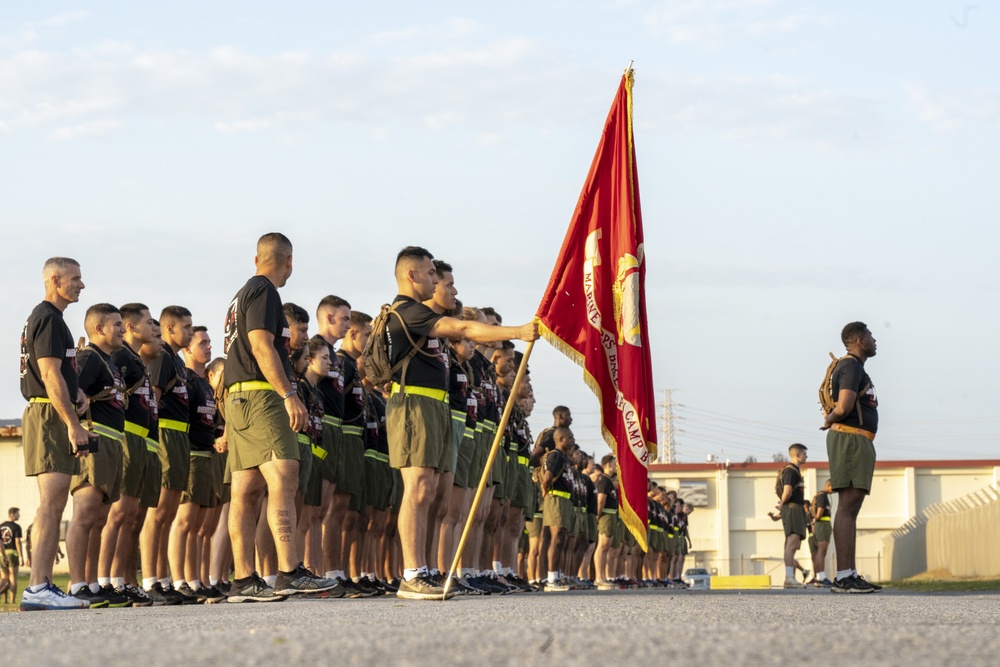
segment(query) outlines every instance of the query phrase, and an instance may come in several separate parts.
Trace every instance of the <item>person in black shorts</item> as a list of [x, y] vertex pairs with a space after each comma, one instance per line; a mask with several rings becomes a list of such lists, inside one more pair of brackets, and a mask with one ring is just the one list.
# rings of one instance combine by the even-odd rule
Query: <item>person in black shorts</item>
[[[406, 599], [441, 599], [445, 591], [430, 579], [426, 555], [428, 514], [437, 487], [439, 471], [445, 467], [445, 457], [450, 453], [451, 417], [448, 405], [448, 360], [446, 351], [440, 342], [442, 338], [469, 338], [477, 342], [494, 342], [515, 338], [530, 341], [537, 339], [537, 324], [532, 322], [519, 327], [494, 327], [438, 314], [422, 303], [433, 296], [438, 279], [431, 254], [423, 248], [410, 246], [399, 252], [394, 269], [398, 292], [393, 301], [398, 318], [389, 318], [385, 339], [379, 343], [386, 345], [390, 363], [401, 366], [393, 375], [392, 393], [387, 404], [387, 426], [392, 466], [401, 470], [404, 488], [399, 518], [399, 528], [405, 572], [396, 596]], [[418, 345], [410, 344], [408, 334]]]
[[[80, 473], [72, 478], [73, 514], [66, 536], [71, 585], [70, 594], [88, 602], [91, 607], [122, 607], [130, 604], [128, 599], [115, 593], [109, 582], [102, 588], [98, 582], [98, 565], [101, 543], [100, 537], [112, 504], [119, 499], [122, 479], [122, 445], [124, 441], [124, 386], [119, 371], [112, 365], [110, 354], [122, 344], [123, 329], [120, 311], [111, 304], [101, 303], [90, 307], [86, 313], [85, 326], [90, 343], [76, 353], [80, 387], [88, 397], [90, 405], [87, 428], [96, 436], [94, 442], [99, 446], [81, 465]], [[111, 544], [107, 547], [113, 551], [116, 545]]]
[[876, 340], [864, 322], [853, 322], [846, 325], [841, 332], [841, 339], [848, 353], [835, 367], [830, 378], [831, 397], [837, 405], [825, 415], [822, 430], [827, 430], [827, 448], [832, 489], [838, 494], [838, 508], [833, 527], [833, 535], [836, 546], [837, 572], [831, 590], [836, 593], [869, 593], [879, 591], [881, 587], [870, 583], [858, 574], [856, 567], [856, 532], [857, 518], [865, 498], [870, 493], [876, 458], [874, 442], [878, 427], [878, 403], [876, 391], [865, 369], [865, 362], [876, 355]]
[[[331, 590], [337, 586], [336, 581], [315, 576], [303, 567], [295, 541], [295, 497], [299, 483], [299, 448], [296, 434], [308, 421], [308, 410], [296, 394], [288, 351], [289, 330], [277, 289], [284, 286], [292, 271], [292, 244], [282, 233], [270, 233], [259, 238], [255, 260], [256, 273], [236, 294], [228, 309], [225, 326], [226, 363], [224, 371], [228, 394], [225, 407], [232, 498], [229, 525], [233, 548], [235, 576], [228, 594], [230, 602], [282, 600], [287, 595]], [[254, 571], [254, 539], [258, 508], [265, 490], [268, 495], [268, 521], [275, 539], [279, 570], [272, 588]]]
[[67, 595], [50, 582], [59, 538], [60, 523], [69, 494], [71, 476], [79, 472], [79, 457], [86, 456], [91, 435], [82, 427], [79, 417], [87, 408], [86, 397], [79, 388], [75, 362], [76, 350], [74, 339], [62, 315], [69, 304], [77, 302], [84, 286], [79, 263], [71, 258], [53, 257], [45, 262], [42, 273], [45, 292], [44, 300], [29, 315], [21, 334], [20, 373], [21, 392], [28, 404], [22, 418], [25, 467], [25, 475], [37, 477], [40, 503], [34, 522], [34, 554], [28, 587], [23, 591], [20, 608], [24, 611], [84, 608], [88, 603]]

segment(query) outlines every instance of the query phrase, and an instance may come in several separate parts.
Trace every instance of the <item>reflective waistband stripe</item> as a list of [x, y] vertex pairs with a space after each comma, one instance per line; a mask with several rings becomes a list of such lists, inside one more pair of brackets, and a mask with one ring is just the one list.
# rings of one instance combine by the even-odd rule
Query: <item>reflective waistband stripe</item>
[[312, 447], [312, 455], [321, 460], [325, 460], [328, 456], [328, 452], [320, 446], [313, 444]]
[[835, 423], [831, 425], [830, 429], [836, 431], [853, 434], [860, 435], [873, 442], [875, 438], [875, 433], [859, 428], [849, 426], [839, 423]]
[[382, 462], [389, 463], [389, 457], [387, 454], [381, 453], [376, 450], [369, 449], [364, 452], [364, 457], [375, 459]]
[[475, 433], [476, 433], [478, 429], [468, 428], [470, 427], [465, 427], [465, 430], [464, 437], [470, 438], [470, 439], [475, 437]]
[[819, 521], [831, 522], [831, 517], [822, 517], [817, 520]]
[[482, 422], [477, 422], [475, 429], [475, 432], [480, 433], [484, 432], [484, 423]]
[[236, 382], [228, 387], [228, 391], [231, 393], [236, 392], [269, 390], [274, 391], [273, 385], [265, 381], [246, 381], [244, 382]]
[[578, 506], [574, 508], [581, 513], [586, 513], [586, 507], [580, 506]]
[[518, 456], [518, 460], [519, 464], [526, 466], [529, 466], [530, 462], [530, 461], [529, 457], [522, 456]]
[[452, 420], [463, 422], [463, 425], [466, 420], [467, 414], [462, 411], [451, 409]]
[[311, 444], [311, 439], [308, 434], [300, 433], [296, 433], [298, 444], [309, 445]]
[[394, 395], [401, 392], [405, 394], [423, 396], [446, 403], [448, 402], [448, 392], [443, 389], [436, 389], [424, 387], [408, 385], [401, 388], [399, 384], [394, 382], [390, 393]]
[[619, 513], [618, 512], [617, 508], [611, 509], [606, 507], [602, 509], [602, 514], [616, 515]]
[[363, 427], [358, 426], [346, 425], [346, 424], [341, 426], [341, 430], [345, 435], [349, 435], [361, 437], [363, 434]]
[[322, 420], [324, 424], [335, 427], [340, 428], [342, 425], [342, 418], [324, 414]]
[[570, 492], [563, 491], [557, 490], [549, 490], [548, 494], [568, 499], [572, 498]]
[[149, 435], [149, 429], [142, 426], [126, 420], [124, 423], [125, 431], [126, 433], [130, 433], [144, 439]]
[[122, 442], [125, 440], [125, 436], [124, 432], [118, 431], [99, 423], [93, 422], [90, 429], [93, 432], [118, 441]]
[[662, 527], [654, 525], [649, 525], [650, 529], [657, 532], [664, 532], [664, 530]]
[[51, 399], [44, 397], [32, 397], [29, 399], [29, 403], [52, 403]]
[[168, 419], [161, 418], [159, 421], [159, 428], [164, 429], [179, 431], [186, 433], [189, 431], [190, 427], [189, 423]]
[[189, 456], [194, 457], [211, 458], [212, 453], [208, 451], [191, 451]]
[[158, 454], [159, 450], [159, 443], [147, 437], [145, 440], [147, 451]]
[[541, 519], [543, 518], [543, 514], [539, 512], [536, 512], [533, 517], [535, 519]]

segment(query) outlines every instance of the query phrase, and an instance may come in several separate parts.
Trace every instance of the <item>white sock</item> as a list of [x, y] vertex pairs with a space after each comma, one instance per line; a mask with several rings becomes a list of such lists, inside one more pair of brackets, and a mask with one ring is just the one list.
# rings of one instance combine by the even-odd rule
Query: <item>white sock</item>
[[111, 577], [111, 583], [116, 589], [124, 587], [125, 584], [124, 577]]
[[[178, 580], [174, 582], [174, 589], [178, 589], [182, 587], [187, 583], [186, 581], [182, 579], [183, 580]], [[273, 586], [273, 581], [271, 585]]]
[[786, 579], [794, 579], [795, 575], [795, 570], [794, 566], [787, 566], [785, 567], [786, 575]]
[[835, 579], [839, 581], [845, 579], [853, 575], [853, 569], [847, 569], [845, 570], [839, 570], [836, 572]]
[[506, 567], [503, 572], [504, 576], [514, 576], [515, 574], [514, 570], [510, 567]]
[[89, 583], [89, 587], [92, 593], [96, 594], [100, 592], [101, 588], [99, 584], [97, 582]]
[[215, 586], [219, 583], [219, 580], [214, 578], [210, 578], [209, 583], [210, 581], [210, 586], [214, 587]]
[[75, 595], [85, 587], [88, 585], [85, 583], [72, 583], [70, 587], [70, 594]]
[[27, 590], [33, 593], [37, 593], [45, 589], [49, 582], [45, 582], [47, 583], [38, 584], [31, 586], [27, 586]]
[[201, 581], [197, 579], [189, 582], [188, 583], [188, 584], [193, 591], [198, 591], [201, 587]]
[[852, 569], [851, 572], [851, 576], [859, 576], [859, 574], [857, 570], [856, 569]]
[[548, 571], [547, 575], [547, 579], [548, 583], [552, 583], [552, 584], [556, 583], [557, 579], [558, 579], [557, 572], [553, 571]]
[[497, 560], [492, 561], [493, 570], [498, 573], [501, 573], [503, 569], [502, 562]]
[[264, 579], [268, 586], [273, 587], [275, 583], [276, 579], [276, 575], [271, 575], [264, 577]]
[[825, 571], [820, 571], [822, 572], [817, 573], [816, 577], [818, 581], [822, 581], [826, 579], [826, 575]]
[[98, 585], [103, 588], [104, 585], [110, 585], [111, 583], [111, 578], [109, 577], [98, 577]]
[[363, 576], [368, 578], [371, 581], [377, 581], [377, 578], [375, 573], [373, 572], [369, 572], [371, 573], [364, 573]]
[[171, 585], [171, 580], [168, 576], [167, 578], [162, 578], [157, 581], [161, 584], [161, 587], [165, 589], [170, 587]]
[[157, 582], [155, 578], [143, 578], [142, 583], [143, 588], [148, 591], [152, 589]]
[[421, 574], [421, 568], [405, 568], [404, 571], [403, 579], [408, 582], [417, 579]]
[[342, 581], [346, 581], [347, 577], [344, 571], [342, 570], [337, 570], [335, 574], [336, 578], [340, 579]]

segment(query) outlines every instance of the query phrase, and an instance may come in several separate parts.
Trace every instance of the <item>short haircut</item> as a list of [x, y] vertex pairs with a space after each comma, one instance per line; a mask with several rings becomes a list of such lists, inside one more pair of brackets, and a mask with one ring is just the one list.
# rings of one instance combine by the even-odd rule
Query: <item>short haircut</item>
[[317, 308], [317, 318], [323, 311], [334, 310], [345, 307], [349, 309], [351, 308], [350, 303], [344, 299], [334, 295], [326, 295], [320, 302]]
[[157, 327], [160, 327], [160, 321], [156, 319], [152, 319], [152, 323]]
[[372, 322], [373, 318], [364, 312], [351, 310], [350, 319], [350, 328], [361, 329]]
[[277, 232], [272, 232], [262, 235], [257, 243], [256, 252], [258, 261], [264, 263], [280, 264], [286, 261], [292, 254], [292, 243], [284, 234]]
[[395, 264], [395, 269], [399, 269], [400, 265], [406, 262], [418, 262], [427, 259], [434, 260], [433, 256], [427, 249], [417, 246], [407, 246], [398, 252]]
[[685, 503], [685, 501], [681, 498], [678, 497], [675, 502], [676, 505], [684, 505]]
[[503, 319], [501, 315], [492, 307], [482, 307], [482, 313], [488, 317], [492, 316], [496, 319], [498, 324], [502, 324]]
[[857, 321], [846, 324], [842, 330], [841, 335], [842, 342], [846, 347], [854, 340], [864, 334], [867, 329], [867, 324]]
[[601, 465], [606, 466], [613, 462], [616, 458], [614, 454], [608, 454], [603, 456], [601, 460]]
[[594, 466], [595, 469], [602, 474], [604, 474], [604, 469], [602, 465], [598, 463], [595, 463]]
[[310, 320], [308, 312], [300, 306], [291, 302], [285, 302], [283, 306], [284, 315], [288, 321], [298, 324], [308, 324]]
[[799, 443], [794, 443], [788, 447], [789, 454], [796, 451], [801, 452], [807, 452], [807, 447]]
[[463, 318], [461, 319], [472, 321], [478, 320], [481, 313], [480, 309], [473, 306], [463, 306]]
[[505, 340], [500, 342], [501, 348], [505, 351], [513, 351], [515, 347], [514, 343], [509, 340]]
[[70, 267], [78, 267], [81, 265], [76, 260], [66, 257], [54, 257], [47, 259], [43, 266], [43, 279], [47, 280], [51, 275], [60, 274]]
[[149, 308], [145, 304], [139, 303], [129, 303], [120, 307], [120, 312], [124, 321], [137, 325], [142, 318], [143, 311], [149, 312]]
[[179, 322], [183, 319], [192, 317], [191, 311], [184, 307], [175, 305], [171, 305], [164, 308], [160, 316], [161, 327], [165, 328]]
[[20, 509], [17, 507], [10, 507], [8, 511], [8, 515], [11, 516], [16, 513], [20, 513]]
[[552, 414], [555, 418], [558, 414], [570, 414], [570, 409], [567, 407], [562, 405], [558, 405], [552, 410]]
[[225, 358], [221, 357], [217, 357], [208, 364], [205, 369], [206, 376], [210, 374], [214, 375], [223, 371], [225, 363]]
[[114, 305], [107, 303], [100, 303], [92, 305], [86, 312], [85, 319], [85, 329], [89, 336], [95, 334], [98, 326], [104, 324], [111, 315], [116, 314], [120, 314], [120, 310]]
[[432, 263], [433, 263], [435, 270], [439, 276], [445, 272], [449, 273], [453, 273], [453, 267], [448, 263], [442, 260], [434, 259]]
[[200, 325], [196, 325], [192, 327], [192, 333], [195, 334], [201, 332], [206, 332], [207, 334], [208, 329], [206, 326]]

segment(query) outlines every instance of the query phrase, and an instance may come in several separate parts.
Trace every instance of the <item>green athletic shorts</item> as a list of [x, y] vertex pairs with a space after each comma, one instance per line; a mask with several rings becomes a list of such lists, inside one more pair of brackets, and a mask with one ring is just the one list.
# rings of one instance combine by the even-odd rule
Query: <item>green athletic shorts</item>
[[123, 448], [123, 470], [121, 494], [135, 498], [141, 498], [142, 494], [145, 475], [147, 454], [146, 439], [134, 433], [126, 432]]
[[785, 536], [787, 537], [793, 534], [799, 535], [802, 539], [806, 539], [807, 535], [806, 518], [805, 510], [803, 505], [791, 503], [787, 503], [781, 507], [781, 515]]
[[159, 431], [159, 445], [158, 452], [160, 457], [161, 471], [161, 485], [168, 490], [184, 492], [187, 488], [190, 464], [190, 444], [187, 432], [161, 427]]
[[145, 467], [140, 502], [140, 507], [148, 509], [157, 507], [161, 490], [162, 471], [159, 453], [160, 442], [145, 437], [146, 449]]
[[104, 504], [112, 504], [120, 498], [122, 478], [122, 441], [98, 433], [98, 452], [82, 457], [80, 461], [80, 473], [71, 478], [70, 492], [73, 493], [88, 484], [102, 491], [104, 495]]
[[474, 431], [466, 430], [462, 430], [461, 435], [456, 463], [454, 484], [464, 489], [476, 487], [479, 481], [479, 476], [472, 479], [471, 474], [475, 457], [476, 444]]
[[451, 414], [447, 403], [428, 396], [398, 392], [390, 396], [386, 408], [386, 426], [389, 443], [390, 463], [394, 468], [412, 467], [426, 467], [441, 471], [445, 466], [450, 453], [451, 433]]
[[575, 524], [575, 520], [576, 511], [569, 499], [549, 493], [545, 497], [543, 501], [543, 526], [553, 526], [567, 531], [571, 530]]
[[216, 487], [216, 471], [217, 465], [212, 456], [212, 452], [192, 452], [189, 467], [189, 480], [187, 488], [182, 495], [182, 503], [192, 502], [203, 508], [211, 508], [217, 506], [221, 493], [221, 484]]
[[816, 521], [813, 528], [817, 542], [830, 542], [832, 533], [832, 525], [831, 521], [828, 520], [824, 521]]
[[598, 531], [599, 535], [603, 535], [613, 539], [615, 535], [619, 521], [618, 518], [617, 513], [609, 513], [605, 512], [598, 518]]
[[288, 414], [284, 406], [284, 402], [277, 392], [270, 390], [230, 392], [228, 396], [226, 409], [229, 450], [229, 464], [231, 471], [242, 471], [256, 468], [274, 459], [293, 460], [298, 461], [300, 456], [297, 435], [290, 427]]
[[51, 403], [31, 402], [25, 409], [22, 420], [22, 441], [26, 476], [35, 476], [43, 473], [56, 472], [76, 476], [80, 471], [80, 460], [73, 455], [67, 427]]
[[831, 485], [834, 491], [853, 487], [870, 493], [875, 468], [876, 454], [873, 442], [862, 435], [831, 430], [827, 431], [827, 447]]

